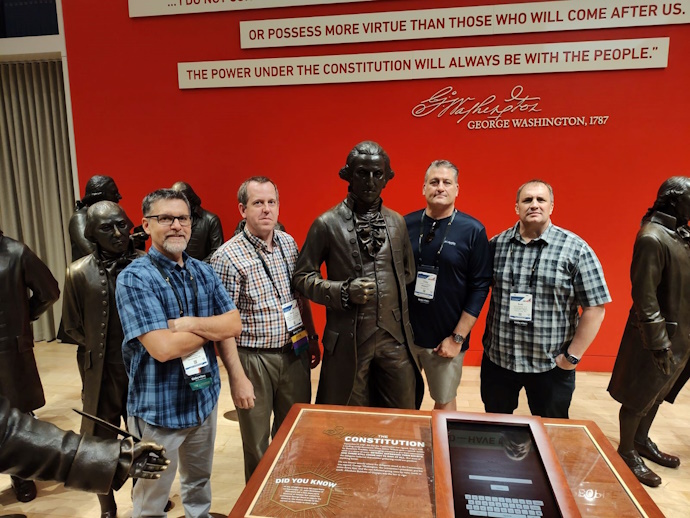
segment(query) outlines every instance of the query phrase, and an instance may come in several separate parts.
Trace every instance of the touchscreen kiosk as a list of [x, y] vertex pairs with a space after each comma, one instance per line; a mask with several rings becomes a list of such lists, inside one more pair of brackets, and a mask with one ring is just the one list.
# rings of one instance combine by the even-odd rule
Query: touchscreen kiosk
[[454, 412], [433, 412], [434, 466], [438, 516], [472, 517], [477, 516], [498, 517], [541, 517], [580, 516], [553, 448], [539, 418], [491, 414], [474, 414]]

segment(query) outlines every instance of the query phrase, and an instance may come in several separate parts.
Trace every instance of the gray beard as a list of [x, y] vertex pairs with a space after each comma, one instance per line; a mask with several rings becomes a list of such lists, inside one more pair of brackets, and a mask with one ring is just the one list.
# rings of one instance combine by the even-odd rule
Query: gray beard
[[165, 240], [163, 243], [163, 248], [168, 252], [174, 255], [181, 253], [186, 250], [187, 245], [187, 241], [184, 242], [184, 244], [178, 244]]

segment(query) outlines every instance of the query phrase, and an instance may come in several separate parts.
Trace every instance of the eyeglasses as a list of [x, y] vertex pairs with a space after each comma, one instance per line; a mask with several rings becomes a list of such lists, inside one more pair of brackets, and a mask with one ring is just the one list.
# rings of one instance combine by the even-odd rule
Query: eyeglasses
[[190, 215], [184, 215], [176, 216], [165, 214], [161, 214], [159, 215], [155, 215], [143, 216], [148, 219], [151, 218], [155, 218], [160, 225], [165, 227], [171, 226], [176, 219], [177, 219], [181, 227], [185, 227], [190, 226], [192, 221]]
[[437, 227], [438, 223], [438, 220], [434, 220], [430, 229], [430, 230], [425, 239], [425, 243], [428, 244], [432, 242], [434, 240], [435, 236], [435, 231]]

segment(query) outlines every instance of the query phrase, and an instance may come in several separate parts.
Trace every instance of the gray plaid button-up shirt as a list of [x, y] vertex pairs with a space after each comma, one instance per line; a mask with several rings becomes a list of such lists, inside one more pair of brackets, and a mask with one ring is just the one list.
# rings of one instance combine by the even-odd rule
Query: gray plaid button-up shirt
[[[579, 307], [597, 306], [611, 301], [601, 265], [594, 252], [583, 239], [571, 232], [551, 224], [540, 237], [527, 243], [520, 236], [518, 224], [492, 238], [490, 244], [494, 259], [492, 292], [483, 343], [484, 351], [492, 362], [514, 372], [529, 373], [545, 372], [555, 367], [555, 357], [566, 350], [572, 340], [579, 321]], [[533, 297], [532, 322], [525, 325], [516, 324], [509, 319], [510, 293], [531, 293]]]

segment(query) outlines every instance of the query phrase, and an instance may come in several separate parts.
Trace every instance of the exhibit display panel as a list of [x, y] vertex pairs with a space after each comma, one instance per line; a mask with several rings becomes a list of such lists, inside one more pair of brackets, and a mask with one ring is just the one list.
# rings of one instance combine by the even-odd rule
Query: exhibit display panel
[[[434, 516], [432, 450], [430, 414], [409, 411], [335, 407], [295, 405], [291, 411], [230, 516], [384, 516], [407, 517]], [[252, 500], [245, 504], [248, 490]]]
[[[294, 405], [230, 514], [231, 517], [362, 517], [371, 516], [419, 517], [454, 516], [449, 454], [438, 454], [441, 441], [434, 441], [432, 431], [432, 415], [449, 413], [298, 404]], [[594, 422], [463, 413], [472, 425], [490, 419], [509, 424], [523, 422], [516, 435], [507, 435], [515, 440], [529, 430], [530, 452], [539, 453], [536, 465], [537, 472], [557, 474], [549, 477], [563, 516], [612, 517], [664, 517], [661, 512], [623, 462]], [[501, 431], [484, 431], [484, 455], [521, 456], [526, 452], [525, 441], [510, 440], [511, 449], [507, 454], [502, 442]], [[533, 479], [526, 469], [518, 474], [505, 472], [502, 476], [508, 479]], [[447, 462], [448, 472], [446, 481], [434, 475], [440, 462]], [[478, 430], [454, 430], [456, 440]], [[534, 419], [538, 426], [524, 428], [524, 419]], [[544, 500], [539, 496], [522, 500]], [[548, 512], [542, 512], [542, 516], [555, 516]], [[563, 506], [560, 500], [571, 501]]]
[[554, 445], [558, 459], [566, 476], [567, 481], [582, 515], [605, 518], [634, 517], [664, 517], [662, 513], [612, 447], [607, 438], [592, 421], [582, 421], [551, 419], [544, 419], [545, 428]]

